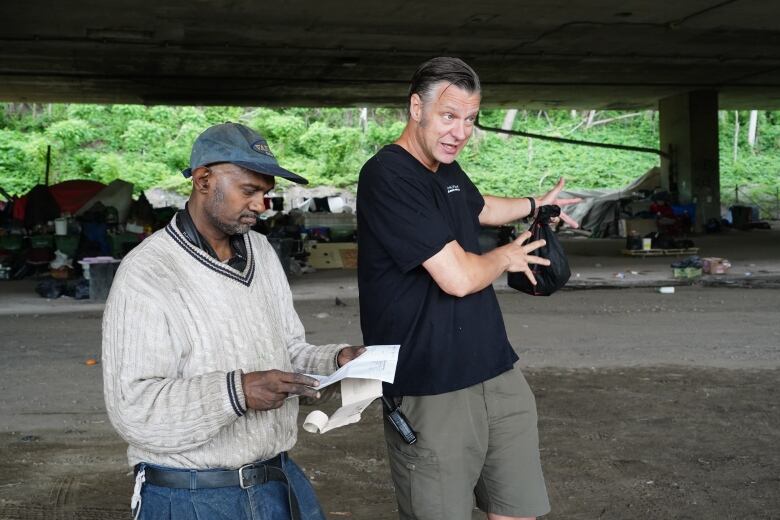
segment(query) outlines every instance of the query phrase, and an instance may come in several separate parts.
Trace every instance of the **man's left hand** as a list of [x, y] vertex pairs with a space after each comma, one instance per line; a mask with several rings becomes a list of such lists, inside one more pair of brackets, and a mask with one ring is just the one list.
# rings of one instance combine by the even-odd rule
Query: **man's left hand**
[[[558, 198], [558, 195], [565, 185], [565, 181], [562, 177], [554, 188], [537, 200], [537, 206], [548, 205], [556, 205], [562, 208], [566, 206], [577, 204], [583, 200], [580, 198]], [[562, 210], [559, 218], [572, 228], [578, 228], [579, 224], [569, 216]], [[555, 219], [553, 223], [558, 222]]]
[[365, 346], [351, 346], [340, 349], [337, 359], [338, 367], [342, 367], [349, 362], [358, 357], [366, 351]]

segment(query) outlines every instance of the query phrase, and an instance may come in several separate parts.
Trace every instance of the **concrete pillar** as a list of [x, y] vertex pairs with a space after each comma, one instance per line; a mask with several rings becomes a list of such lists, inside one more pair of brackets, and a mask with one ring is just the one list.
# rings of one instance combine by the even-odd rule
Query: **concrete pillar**
[[663, 99], [659, 103], [660, 146], [662, 150], [670, 153], [671, 157], [662, 161], [662, 187], [672, 193], [676, 193], [680, 204], [696, 204], [695, 228], [701, 230], [705, 222], [711, 218], [720, 219], [720, 196], [718, 130], [718, 95], [716, 91], [695, 91]]

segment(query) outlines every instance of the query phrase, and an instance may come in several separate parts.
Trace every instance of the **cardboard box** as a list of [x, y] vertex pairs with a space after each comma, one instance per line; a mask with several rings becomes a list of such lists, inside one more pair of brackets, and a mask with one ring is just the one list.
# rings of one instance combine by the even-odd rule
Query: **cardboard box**
[[357, 269], [357, 249], [355, 248], [353, 249], [340, 249], [339, 251], [343, 267], [347, 269]]
[[731, 266], [730, 262], [727, 259], [715, 257], [709, 257], [705, 258], [702, 258], [703, 266], [703, 272], [707, 274], [725, 274]]
[[309, 246], [310, 255], [308, 261], [310, 265], [316, 269], [349, 268], [357, 268], [357, 243], [314, 243]]

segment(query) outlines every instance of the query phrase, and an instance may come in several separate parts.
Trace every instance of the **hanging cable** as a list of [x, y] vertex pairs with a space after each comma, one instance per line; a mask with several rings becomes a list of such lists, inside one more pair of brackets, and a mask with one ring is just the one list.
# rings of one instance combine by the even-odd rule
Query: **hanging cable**
[[490, 132], [506, 134], [507, 135], [518, 136], [567, 144], [605, 148], [643, 153], [650, 153], [658, 155], [665, 158], [669, 158], [669, 154], [661, 150], [652, 148], [624, 145], [577, 140], [531, 133], [527, 132], [501, 129], [502, 128], [487, 127], [479, 123], [479, 114], [474, 125], [481, 130]]

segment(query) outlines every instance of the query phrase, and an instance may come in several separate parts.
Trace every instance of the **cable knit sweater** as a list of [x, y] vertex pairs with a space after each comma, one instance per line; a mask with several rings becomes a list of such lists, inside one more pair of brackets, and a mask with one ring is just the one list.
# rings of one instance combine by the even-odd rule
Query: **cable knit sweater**
[[241, 382], [241, 372], [275, 369], [325, 375], [336, 370], [335, 356], [344, 345], [313, 346], [306, 342], [304, 328], [294, 308], [285, 274], [273, 249], [264, 236], [251, 231], [245, 237], [249, 262], [242, 273], [216, 260], [187, 241], [173, 220], [167, 227], [150, 236], [125, 257], [116, 273], [103, 316], [102, 353], [105, 404], [112, 424], [128, 444], [129, 465], [144, 462], [179, 468], [236, 468], [253, 461], [266, 459], [293, 447], [297, 438], [298, 399], [288, 399], [280, 409], [259, 412], [247, 409]]

